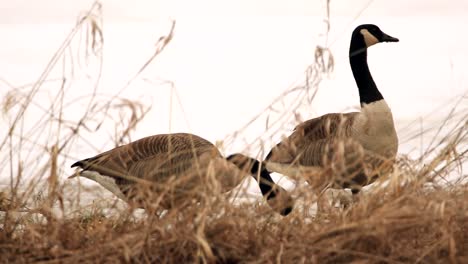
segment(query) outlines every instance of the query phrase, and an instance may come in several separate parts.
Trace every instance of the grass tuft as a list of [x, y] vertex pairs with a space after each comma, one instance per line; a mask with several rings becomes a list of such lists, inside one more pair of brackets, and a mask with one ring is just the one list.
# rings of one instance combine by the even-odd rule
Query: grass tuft
[[[80, 20], [53, 57], [38, 80], [31, 85], [17, 87], [8, 83], [9, 89], [1, 101], [2, 121], [7, 129], [0, 133], [0, 176], [8, 181], [0, 187], [0, 254], [2, 262], [29, 263], [127, 262], [178, 263], [264, 263], [468, 263], [468, 178], [465, 171], [468, 157], [468, 111], [465, 96], [456, 102], [445, 120], [425, 130], [412, 132], [411, 128], [419, 126], [417, 122], [400, 134], [401, 141], [405, 142], [425, 136], [431, 139], [426, 150], [416, 157], [401, 154], [393, 171], [388, 178], [380, 179], [361, 194], [359, 201], [345, 210], [326, 203], [319, 213], [314, 213], [317, 198], [311, 185], [298, 185], [291, 193], [298, 201], [291, 215], [282, 218], [263, 201], [232, 203], [230, 199], [216, 193], [202, 198], [202, 203], [191, 203], [184, 207], [165, 211], [157, 206], [151, 214], [130, 207], [95, 187], [65, 180], [67, 176], [64, 168], [68, 167], [75, 149], [92, 146], [87, 140], [91, 134], [105, 134], [104, 127], [113, 127], [108, 140], [116, 146], [131, 141], [131, 135], [151, 108], [140, 102], [123, 98], [121, 94], [170, 43], [174, 33], [175, 21], [167, 34], [160, 37], [153, 54], [122, 89], [110, 97], [99, 93], [104, 39], [100, 3], [96, 2]], [[321, 79], [333, 70], [334, 63], [332, 53], [326, 48], [316, 47], [315, 62], [305, 71], [305, 82], [288, 90], [256, 117], [222, 143], [229, 145], [253, 123], [264, 118], [269, 137], [275, 135], [285, 123], [299, 121], [301, 116], [296, 110], [314, 100]], [[95, 76], [90, 76], [94, 88], [91, 94], [77, 98], [68, 98], [77, 66], [98, 69]], [[49, 73], [56, 67], [64, 67], [62, 79], [48, 79]], [[246, 142], [248, 147], [263, 149], [264, 141]], [[83, 201], [91, 192], [104, 194], [92, 201]], [[40, 96], [45, 92], [49, 93], [47, 102]], [[194, 190], [204, 194], [206, 190]], [[69, 110], [76, 103], [78, 107]]]

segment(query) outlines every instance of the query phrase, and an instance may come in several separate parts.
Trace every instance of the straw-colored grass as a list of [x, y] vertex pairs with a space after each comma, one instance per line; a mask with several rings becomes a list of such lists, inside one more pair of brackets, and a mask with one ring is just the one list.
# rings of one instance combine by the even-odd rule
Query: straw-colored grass
[[[143, 263], [340, 263], [468, 263], [468, 184], [466, 171], [468, 144], [468, 111], [465, 97], [461, 98], [444, 121], [429, 129], [399, 136], [402, 142], [434, 132], [433, 141], [420, 157], [411, 159], [401, 154], [392, 174], [361, 193], [359, 200], [345, 210], [325, 205], [317, 215], [310, 213], [316, 202], [316, 195], [309, 185], [299, 186], [290, 192], [298, 201], [293, 213], [285, 217], [278, 216], [264, 201], [235, 204], [223, 194], [211, 193], [200, 202], [166, 211], [156, 207], [154, 211], [138, 217], [122, 203], [108, 198], [85, 207], [79, 207], [81, 195], [89, 188], [67, 180], [64, 168], [70, 165], [70, 156], [74, 149], [87, 144], [85, 134], [102, 133], [102, 126], [113, 126], [115, 133], [111, 137], [116, 146], [130, 141], [132, 133], [150, 108], [137, 101], [120, 98], [119, 92], [111, 97], [99, 96], [100, 69], [95, 77], [94, 89], [90, 95], [76, 100], [85, 106], [78, 119], [66, 120], [66, 95], [70, 88], [66, 71], [47, 107], [35, 101], [46, 83], [58, 81], [47, 79], [49, 73], [67, 54], [66, 49], [78, 44], [79, 58], [101, 65], [103, 36], [99, 14], [101, 7], [97, 2], [87, 14], [81, 19], [52, 59], [43, 74], [32, 86], [11, 87], [1, 103], [2, 127], [8, 127], [0, 139], [0, 175], [9, 182], [0, 192], [0, 263], [70, 263], [87, 262], [110, 263], [122, 262]], [[276, 103], [288, 96], [296, 99], [276, 118], [269, 119], [269, 115], [277, 110], [273, 104], [255, 119], [266, 116], [268, 133], [276, 133], [273, 128], [294, 119], [293, 112], [305, 103], [310, 104], [324, 75], [333, 70], [333, 58], [327, 49], [317, 48], [315, 63], [306, 70], [306, 83], [293, 88], [281, 95]], [[164, 49], [171, 41], [175, 23], [167, 35], [160, 38], [154, 54], [120, 91], [125, 90]], [[263, 147], [263, 142], [250, 142], [249, 147]], [[234, 134], [239, 136], [254, 120]], [[223, 142], [227, 144], [239, 139], [234, 136]]]
[[[3, 261], [31, 263], [40, 261], [93, 262], [144, 262], [173, 263], [201, 261], [227, 263], [247, 262], [322, 263], [347, 263], [361, 261], [367, 263], [465, 263], [468, 259], [468, 202], [468, 190], [466, 185], [451, 189], [427, 190], [411, 182], [401, 188], [387, 188], [367, 194], [347, 211], [331, 211], [323, 217], [314, 218], [296, 211], [289, 216], [282, 218], [272, 212], [265, 206], [246, 205], [235, 207], [225, 203], [216, 203], [201, 208], [196, 206], [157, 217], [149, 216], [136, 220], [122, 214], [117, 218], [107, 218], [98, 212], [66, 219], [50, 219], [45, 223], [20, 221], [13, 223], [12, 216], [4, 215], [4, 227], [0, 235], [0, 248]], [[12, 230], [21, 226], [22, 230]]]

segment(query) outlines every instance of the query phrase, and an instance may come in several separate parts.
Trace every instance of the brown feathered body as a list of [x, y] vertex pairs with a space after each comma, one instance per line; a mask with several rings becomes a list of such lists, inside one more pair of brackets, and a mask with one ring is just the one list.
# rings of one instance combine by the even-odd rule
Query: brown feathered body
[[[267, 158], [267, 162], [277, 164], [269, 164], [273, 171], [288, 174], [306, 174], [310, 171], [312, 176], [308, 181], [319, 181], [312, 184], [320, 186], [332, 182], [335, 187], [343, 187], [364, 186], [374, 181], [378, 177], [389, 172], [394, 162], [398, 147], [398, 142], [391, 112], [384, 100], [363, 107], [361, 112], [347, 113], [335, 113], [329, 114], [303, 122], [295, 128], [292, 134], [274, 147]], [[296, 173], [291, 173], [291, 168], [296, 168]], [[302, 169], [302, 173], [298, 170]]]
[[246, 170], [242, 171], [232, 163], [224, 159], [218, 149], [210, 142], [196, 135], [185, 133], [175, 133], [173, 134], [163, 134], [147, 137], [105, 152], [94, 157], [79, 161], [71, 166], [83, 168], [79, 175], [95, 180], [121, 198], [129, 202], [140, 204], [151, 196], [165, 208], [171, 208], [176, 205], [181, 205], [192, 200], [198, 201], [204, 196], [219, 192], [228, 191], [237, 186], [248, 173]]

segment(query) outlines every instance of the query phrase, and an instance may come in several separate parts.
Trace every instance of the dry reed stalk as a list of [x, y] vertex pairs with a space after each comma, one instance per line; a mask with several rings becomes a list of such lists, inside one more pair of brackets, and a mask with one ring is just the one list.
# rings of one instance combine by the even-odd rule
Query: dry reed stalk
[[[79, 141], [84, 142], [83, 133], [99, 131], [105, 120], [111, 119], [115, 126], [114, 144], [120, 144], [129, 139], [131, 133], [150, 109], [139, 103], [114, 97], [102, 103], [98, 100], [99, 72], [93, 94], [86, 99], [87, 105], [77, 123], [64, 119], [64, 95], [68, 88], [64, 77], [50, 107], [28, 131], [22, 123], [25, 116], [37, 103], [33, 100], [51, 69], [82, 27], [89, 25], [86, 41], [86, 55], [100, 57], [103, 41], [100, 16], [100, 5], [97, 1], [88, 14], [77, 25], [39, 79], [29, 90], [15, 89], [4, 100], [2, 106], [3, 115], [9, 115], [9, 128], [5, 138], [1, 139], [0, 152], [6, 159], [0, 162], [0, 173], [6, 173], [8, 167], [12, 178], [10, 187], [0, 192], [0, 243], [0, 262], [31, 263], [125, 262], [166, 263], [194, 262], [215, 263], [468, 263], [468, 189], [467, 176], [463, 169], [467, 162], [467, 121], [466, 97], [459, 102], [440, 126], [422, 131], [426, 133], [435, 131], [436, 135], [420, 158], [400, 157], [391, 176], [376, 182], [374, 187], [364, 192], [359, 201], [345, 210], [330, 208], [324, 215], [311, 215], [309, 211], [317, 198], [311, 186], [297, 187], [292, 194], [303, 201], [289, 216], [281, 218], [263, 203], [245, 203], [234, 205], [218, 191], [213, 174], [207, 173], [206, 185], [194, 186], [193, 191], [202, 202], [195, 202], [167, 211], [159, 209], [159, 202], [179, 184], [184, 184], [183, 180], [170, 182], [153, 199], [154, 210], [137, 219], [127, 210], [111, 217], [103, 213], [107, 207], [117, 207], [111, 203], [105, 206], [95, 204], [69, 214], [65, 214], [65, 184], [59, 181], [64, 177], [64, 161], [69, 156], [70, 146]], [[265, 117], [269, 135], [273, 135], [280, 130], [276, 127], [301, 116], [291, 114], [306, 101], [312, 102], [321, 78], [333, 69], [333, 58], [328, 49], [317, 47], [315, 63], [307, 69], [305, 82], [287, 91], [276, 103], [291, 95], [294, 103], [280, 110], [273, 103], [260, 115], [281, 112], [275, 119]], [[168, 35], [161, 38], [155, 53], [156, 57], [172, 39], [174, 23]], [[49, 127], [52, 132], [45, 142], [33, 132]], [[58, 200], [62, 217], [50, 212]], [[452, 183], [443, 180], [454, 173], [460, 179]], [[21, 151], [32, 146], [39, 151], [36, 155]], [[22, 190], [18, 187], [24, 181], [25, 168], [30, 175]], [[406, 140], [422, 136], [419, 132], [407, 135]], [[131, 115], [118, 116], [122, 109], [129, 109]], [[38, 213], [46, 216], [45, 222], [34, 218]], [[33, 167], [24, 167], [36, 159], [41, 161]], [[257, 117], [237, 132], [239, 136]], [[47, 193], [38, 194], [36, 189], [44, 187]], [[261, 147], [263, 143], [259, 141], [250, 147]], [[234, 140], [234, 136], [223, 143], [228, 145]], [[319, 179], [317, 184], [320, 188], [324, 179]], [[137, 75], [147, 67], [146, 62]], [[47, 157], [43, 163], [40, 157]]]

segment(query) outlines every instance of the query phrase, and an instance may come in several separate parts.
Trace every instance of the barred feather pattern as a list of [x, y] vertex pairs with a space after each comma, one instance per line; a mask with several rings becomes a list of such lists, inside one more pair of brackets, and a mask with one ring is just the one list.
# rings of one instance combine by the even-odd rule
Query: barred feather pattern
[[266, 162], [273, 162], [283, 164], [290, 164], [293, 166], [301, 166], [320, 167], [327, 176], [328, 181], [336, 188], [346, 188], [356, 186], [364, 186], [371, 183], [381, 175], [389, 172], [393, 164], [396, 150], [389, 154], [385, 155], [387, 152], [379, 153], [365, 148], [358, 135], [367, 131], [357, 131], [355, 125], [361, 113], [355, 112], [353, 113], [333, 113], [303, 122], [295, 128], [292, 134], [274, 147], [266, 158]]
[[[160, 203], [166, 208], [170, 208], [177, 204], [194, 199], [199, 200], [201, 195], [206, 195], [205, 191], [216, 192], [224, 192], [233, 188], [241, 182], [248, 172], [239, 170], [235, 165], [225, 160], [217, 148], [210, 142], [193, 134], [183, 133], [176, 133], [172, 134], [163, 134], [147, 137], [113, 149], [91, 158], [76, 162], [72, 167], [80, 167], [84, 170], [95, 171], [101, 174], [114, 178], [116, 183], [128, 200], [139, 204], [152, 195], [162, 195], [166, 194], [166, 198]], [[143, 183], [137, 185], [136, 182]]]

